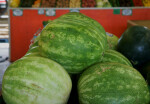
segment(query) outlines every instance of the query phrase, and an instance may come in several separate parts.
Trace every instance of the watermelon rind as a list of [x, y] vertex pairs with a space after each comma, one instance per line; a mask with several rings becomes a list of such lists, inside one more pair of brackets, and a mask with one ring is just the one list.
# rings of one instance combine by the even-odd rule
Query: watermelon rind
[[68, 100], [71, 91], [72, 85], [72, 83], [70, 77], [66, 71], [62, 66], [55, 62], [49, 59], [41, 57], [24, 57], [20, 59], [11, 64], [7, 69], [4, 74], [2, 84], [2, 95], [6, 103], [7, 104], [66, 104]]
[[117, 51], [115, 50], [109, 49], [105, 51], [101, 60], [102, 63], [107, 62], [115, 62], [127, 65], [133, 67], [131, 63], [124, 55]]
[[149, 104], [150, 100], [150, 95], [147, 83], [146, 82], [142, 76], [137, 70], [132, 67], [123, 64], [115, 63], [99, 63], [92, 66], [83, 72], [80, 77], [78, 83], [78, 92], [80, 104]]
[[111, 49], [116, 50], [116, 49], [118, 42], [119, 38], [115, 35], [109, 32], [106, 32], [108, 45], [108, 49]]
[[68, 13], [54, 20], [43, 29], [40, 35], [38, 43], [41, 56], [49, 58], [57, 62], [63, 66], [67, 71], [68, 73], [72, 73], [75, 74], [80, 73], [86, 68], [95, 63], [99, 61], [102, 56], [103, 53], [106, 48], [107, 44], [107, 40], [105, 31], [101, 25], [96, 21], [80, 13]]

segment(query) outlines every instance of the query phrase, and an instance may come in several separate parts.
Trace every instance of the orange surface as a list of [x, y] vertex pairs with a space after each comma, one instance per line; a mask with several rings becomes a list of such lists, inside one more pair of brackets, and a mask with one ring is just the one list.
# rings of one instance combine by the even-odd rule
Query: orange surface
[[[29, 10], [27, 9], [23, 10], [23, 16], [13, 16], [12, 10], [10, 8], [10, 60], [11, 62], [16, 60], [22, 57], [26, 53], [29, 48], [30, 40], [32, 39], [34, 34], [38, 29], [43, 28], [42, 22], [49, 19], [53, 20], [66, 13], [69, 12], [69, 8], [68, 10], [56, 10], [56, 16], [50, 16], [42, 15], [38, 15], [38, 10], [36, 9]], [[150, 8], [141, 8], [137, 9], [132, 9], [133, 12], [131, 16], [126, 16], [122, 15], [121, 9], [120, 14], [113, 14], [113, 9], [96, 9], [80, 10], [80, 12], [96, 20], [103, 26], [106, 31], [114, 34], [120, 37], [127, 27], [127, 20], [150, 20]]]

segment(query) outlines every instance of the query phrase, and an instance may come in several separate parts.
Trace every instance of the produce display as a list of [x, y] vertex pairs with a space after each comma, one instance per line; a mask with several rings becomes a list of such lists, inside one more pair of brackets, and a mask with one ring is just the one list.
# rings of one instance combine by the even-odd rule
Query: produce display
[[81, 8], [82, 7], [96, 7], [96, 1], [94, 0], [82, 0]]
[[119, 6], [122, 7], [129, 7], [133, 6], [133, 1], [131, 0], [118, 0], [119, 2]]
[[20, 4], [20, 0], [9, 0], [10, 7], [19, 7]]
[[40, 7], [41, 0], [35, 0], [33, 5], [31, 6], [34, 8]]
[[4, 101], [8, 104], [149, 104], [150, 102], [150, 59], [149, 55], [150, 51], [150, 31], [148, 28], [141, 26], [134, 26], [127, 29], [119, 39], [115, 35], [105, 31], [105, 30], [100, 23], [84, 14], [77, 12], [70, 12], [60, 16], [56, 19], [52, 20], [43, 21], [43, 29], [37, 32], [36, 37], [32, 39], [29, 49], [25, 55], [21, 58], [14, 62], [9, 66], [4, 74], [2, 82], [2, 94]]
[[134, 67], [140, 71], [141, 72], [142, 72], [141, 67], [146, 63], [149, 61], [150, 61], [150, 54], [149, 56], [150, 50], [150, 29], [147, 28], [143, 26], [133, 26], [129, 28], [123, 33], [118, 42], [117, 48], [117, 52], [118, 51], [128, 58], [132, 63]]
[[60, 8], [69, 7], [69, 0], [57, 0], [56, 5], [56, 7], [62, 7]]
[[41, 3], [41, 7], [56, 7], [56, 0], [42, 0]]
[[150, 0], [143, 0], [143, 5], [146, 7], [150, 7]]
[[96, 5], [97, 3], [96, 7], [112, 7], [109, 1], [110, 0], [96, 0]]
[[31, 7], [35, 8], [42, 7], [47, 7], [64, 8], [83, 8], [81, 7], [85, 8], [94, 7], [100, 8], [105, 7], [127, 7], [140, 6], [149, 7], [150, 5], [150, 1], [148, 0], [10, 0], [10, 7], [15, 7], [13, 8], [20, 7]]
[[142, 0], [133, 0], [134, 7], [135, 6], [143, 6]]
[[121, 64], [117, 63], [113, 63], [109, 62], [110, 63], [99, 63], [97, 64], [92, 66], [82, 73], [80, 77], [78, 82], [78, 86], [79, 100], [80, 104], [149, 104], [150, 100], [150, 95], [148, 87], [144, 79], [140, 73], [138, 71], [131, 67]]
[[69, 5], [70, 8], [80, 8], [81, 6], [81, 0], [70, 0]]
[[32, 6], [35, 1], [36, 0], [20, 0], [20, 5], [19, 3], [20, 7], [32, 7]]
[[114, 7], [119, 7], [119, 0], [109, 0], [109, 1], [113, 8]]

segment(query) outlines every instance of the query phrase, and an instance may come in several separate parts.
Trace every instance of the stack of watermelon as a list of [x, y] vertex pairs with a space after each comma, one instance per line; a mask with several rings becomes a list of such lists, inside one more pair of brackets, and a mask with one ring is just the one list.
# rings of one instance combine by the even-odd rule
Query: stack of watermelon
[[135, 68], [142, 74], [144, 78], [148, 81], [150, 87], [150, 58], [149, 52], [150, 54], [150, 29], [146, 27], [142, 26], [131, 26], [133, 27], [128, 28], [122, 35], [119, 40], [117, 46], [117, 51], [118, 51], [128, 58], [133, 65], [134, 69]]
[[87, 16], [83, 14], [79, 13], [72, 12], [61, 16], [47, 24], [36, 39], [34, 43], [30, 47], [26, 55], [9, 66], [4, 75], [2, 85], [2, 94], [4, 99], [7, 104], [67, 104], [65, 103], [72, 104], [126, 104], [148, 104], [150, 101], [150, 95], [147, 84], [142, 75], [135, 69], [133, 67], [130, 61], [121, 53], [116, 51], [117, 42], [118, 38], [113, 35], [107, 35], [104, 29], [98, 22]]

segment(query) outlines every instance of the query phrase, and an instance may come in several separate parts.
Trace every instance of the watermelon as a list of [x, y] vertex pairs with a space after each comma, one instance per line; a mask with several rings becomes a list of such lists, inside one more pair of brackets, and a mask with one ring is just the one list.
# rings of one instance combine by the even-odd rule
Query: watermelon
[[113, 49], [116, 50], [116, 47], [118, 43], [118, 40], [119, 38], [113, 34], [112, 34], [108, 32], [106, 32], [107, 37], [108, 47], [109, 49]]
[[107, 40], [105, 31], [101, 25], [96, 21], [80, 13], [75, 13], [71, 12], [73, 13], [68, 13], [54, 20], [43, 29], [40, 35], [38, 43], [41, 56], [49, 58], [57, 62], [63, 66], [67, 71], [67, 72], [75, 74], [78, 73], [82, 72], [85, 68], [99, 61], [102, 56], [103, 53], [106, 48], [107, 44]]
[[118, 42], [117, 48], [117, 52], [118, 51], [121, 53], [131, 61], [134, 67], [135, 68], [139, 70], [141, 72], [140, 68], [146, 63], [149, 61], [150, 61], [150, 54], [149, 56], [150, 50], [150, 29], [147, 28], [143, 26], [133, 26], [128, 28], [127, 28], [120, 38]]
[[24, 57], [20, 59], [11, 64], [5, 72], [3, 77], [2, 86], [2, 95], [4, 99], [7, 104], [66, 104], [66, 103], [68, 100], [70, 92], [71, 92], [72, 84], [70, 77], [66, 71], [62, 66], [55, 62], [49, 59], [41, 57]]
[[116, 62], [127, 65], [132, 67], [132, 65], [130, 61], [123, 55], [119, 52], [114, 50], [109, 49], [105, 51], [101, 61], [102, 63], [105, 62]]
[[140, 73], [135, 69], [134, 68], [123, 64], [106, 62], [107, 63], [99, 63], [92, 66], [85, 70], [81, 75], [78, 82], [78, 92], [80, 104], [149, 104], [150, 100], [150, 95], [148, 87], [144, 79]]

